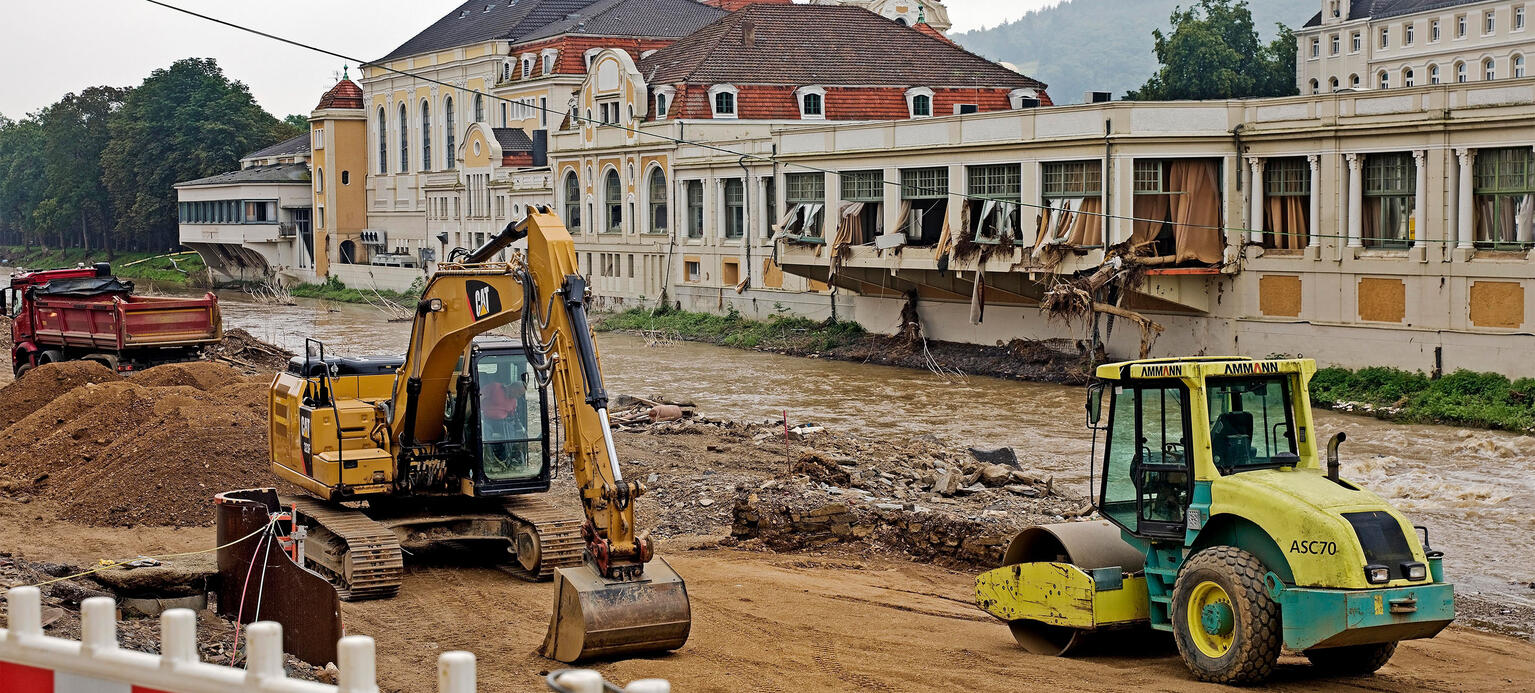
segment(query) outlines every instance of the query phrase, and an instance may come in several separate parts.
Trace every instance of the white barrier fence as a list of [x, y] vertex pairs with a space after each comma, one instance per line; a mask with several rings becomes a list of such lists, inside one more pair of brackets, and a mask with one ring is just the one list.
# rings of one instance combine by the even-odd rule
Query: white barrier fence
[[[290, 679], [283, 670], [282, 625], [272, 622], [254, 622], [247, 629], [247, 666], [243, 669], [202, 662], [198, 656], [195, 613], [187, 609], [170, 609], [161, 615], [161, 655], [120, 649], [116, 629], [116, 604], [108, 597], [87, 598], [81, 605], [81, 641], [44, 636], [41, 619], [41, 594], [37, 587], [14, 587], [7, 592], [8, 628], [0, 630], [0, 692], [18, 693], [376, 693], [375, 644], [370, 636], [344, 636], [338, 643], [338, 679], [335, 685]], [[449, 651], [438, 656], [438, 693], [474, 693], [476, 689], [476, 658], [471, 652]], [[606, 685], [596, 672], [578, 670], [561, 673], [557, 689], [579, 693], [602, 692]], [[631, 683], [627, 693], [670, 693], [666, 681], [648, 680]]]

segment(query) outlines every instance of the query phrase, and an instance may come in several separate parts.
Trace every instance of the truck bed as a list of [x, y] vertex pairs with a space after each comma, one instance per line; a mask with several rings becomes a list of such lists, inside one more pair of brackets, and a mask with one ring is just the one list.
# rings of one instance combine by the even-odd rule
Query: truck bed
[[195, 346], [222, 340], [222, 324], [216, 297], [209, 292], [204, 297], [193, 299], [108, 295], [92, 297], [37, 297], [35, 338], [39, 343], [76, 348], [91, 348], [118, 351], [140, 348]]

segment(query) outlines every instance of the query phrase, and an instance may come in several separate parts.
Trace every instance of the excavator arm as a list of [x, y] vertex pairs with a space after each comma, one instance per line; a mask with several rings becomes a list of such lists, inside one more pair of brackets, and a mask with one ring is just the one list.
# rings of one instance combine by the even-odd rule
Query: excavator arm
[[[531, 366], [552, 388], [585, 518], [587, 566], [556, 569], [557, 602], [543, 650], [547, 656], [569, 662], [594, 656], [674, 649], [685, 643], [692, 622], [684, 583], [664, 560], [654, 560], [651, 540], [636, 527], [634, 501], [646, 492], [644, 484], [623, 479], [607, 415], [608, 396], [587, 314], [588, 288], [578, 269], [573, 240], [557, 216], [543, 208], [534, 210], [480, 248], [461, 255], [463, 263], [443, 263], [430, 279], [416, 310], [407, 359], [396, 378], [390, 421], [402, 478], [429, 481], [437, 472], [435, 447], [444, 436], [444, 406], [459, 363], [475, 336], [521, 320], [523, 343]], [[526, 238], [526, 252], [505, 263], [486, 262], [506, 247]]]

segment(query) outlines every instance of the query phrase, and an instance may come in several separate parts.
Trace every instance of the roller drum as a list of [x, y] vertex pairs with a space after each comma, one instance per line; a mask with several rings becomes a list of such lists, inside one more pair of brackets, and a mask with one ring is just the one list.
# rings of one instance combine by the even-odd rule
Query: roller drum
[[[1037, 562], [1065, 562], [1086, 570], [1119, 566], [1126, 574], [1143, 570], [1145, 555], [1124, 541], [1119, 528], [1108, 521], [1098, 521], [1061, 523], [1034, 526], [1024, 530], [1014, 537], [1004, 555], [1003, 566]], [[1052, 656], [1063, 656], [1082, 646], [1091, 636], [1091, 631], [1028, 620], [1009, 621], [1009, 626], [1016, 641], [1031, 653]]]

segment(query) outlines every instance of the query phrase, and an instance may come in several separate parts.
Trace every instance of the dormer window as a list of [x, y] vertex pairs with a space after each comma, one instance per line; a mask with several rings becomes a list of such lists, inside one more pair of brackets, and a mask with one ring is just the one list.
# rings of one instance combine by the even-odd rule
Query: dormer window
[[589, 71], [592, 67], [593, 62], [598, 53], [605, 49], [599, 47], [599, 48], [588, 49], [584, 54], [584, 60], [585, 68]]
[[718, 85], [709, 89], [709, 95], [713, 118], [733, 119], [738, 117], [737, 108], [737, 101], [738, 89], [728, 85]]
[[1009, 93], [1010, 108], [1019, 109], [1026, 107], [1036, 107], [1040, 105], [1038, 91], [1032, 88], [1024, 88], [1014, 90]]
[[671, 87], [657, 87], [655, 90], [655, 120], [663, 120], [669, 116], [669, 108], [675, 96], [675, 89]]
[[545, 49], [542, 54], [542, 73], [545, 75], [550, 75], [554, 73], [558, 52], [556, 49]]
[[796, 96], [799, 103], [801, 118], [809, 120], [814, 119], [825, 119], [825, 96], [826, 92], [824, 88], [811, 86], [802, 88], [796, 91]]
[[508, 61], [503, 63], [501, 74], [501, 81], [505, 82], [510, 80], [512, 75], [512, 63]]
[[521, 59], [521, 77], [525, 79], [531, 76], [533, 68], [534, 61], [532, 56], [523, 56]]
[[933, 90], [923, 87], [918, 87], [906, 91], [906, 97], [911, 118], [924, 118], [931, 117], [933, 112]]

